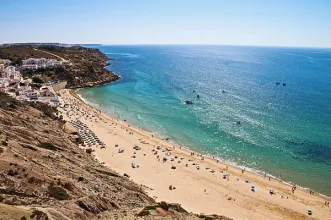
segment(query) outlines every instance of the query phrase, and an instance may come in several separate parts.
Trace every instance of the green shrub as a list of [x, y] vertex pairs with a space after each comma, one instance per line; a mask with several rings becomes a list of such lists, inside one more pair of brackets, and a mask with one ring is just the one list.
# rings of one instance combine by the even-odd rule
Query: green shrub
[[37, 146], [40, 148], [48, 149], [49, 150], [56, 151], [57, 149], [52, 143], [46, 142], [42, 142], [41, 144], [40, 142]]
[[33, 77], [32, 80], [33, 83], [41, 83], [39, 84], [43, 83], [43, 80], [37, 77]]
[[48, 214], [46, 214], [43, 212], [38, 210], [34, 210], [32, 213], [32, 215], [30, 215], [30, 218], [33, 219], [36, 217], [37, 220], [42, 219], [49, 219], [47, 215]]
[[32, 183], [35, 182], [36, 178], [32, 176], [33, 177], [29, 177], [28, 179], [28, 183]]
[[11, 169], [6, 173], [11, 176], [15, 176], [18, 175], [18, 172]]
[[142, 217], [143, 216], [147, 216], [151, 213], [147, 210], [143, 209], [142, 211], [137, 214], [137, 216]]
[[69, 195], [67, 193], [63, 188], [50, 185], [48, 188], [48, 193], [50, 196], [59, 200], [67, 200], [69, 199]]

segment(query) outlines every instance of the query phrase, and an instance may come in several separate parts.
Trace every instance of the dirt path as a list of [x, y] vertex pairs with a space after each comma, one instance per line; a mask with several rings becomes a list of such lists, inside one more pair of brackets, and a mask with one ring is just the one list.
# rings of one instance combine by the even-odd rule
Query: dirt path
[[67, 62], [69, 61], [55, 54], [45, 51], [34, 48], [34, 50], [38, 51], [43, 52], [56, 57], [60, 59], [61, 59], [62, 62]]

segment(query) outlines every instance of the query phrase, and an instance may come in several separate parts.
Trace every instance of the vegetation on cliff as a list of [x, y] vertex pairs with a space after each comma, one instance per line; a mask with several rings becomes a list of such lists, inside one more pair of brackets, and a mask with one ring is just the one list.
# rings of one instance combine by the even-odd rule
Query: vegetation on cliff
[[64, 80], [68, 82], [67, 86], [70, 88], [86, 87], [105, 84], [120, 79], [117, 75], [105, 68], [108, 64], [109, 58], [98, 49], [90, 48], [86, 48], [79, 46], [67, 47], [40, 45], [32, 45], [15, 44], [11, 45], [0, 45], [0, 59], [8, 59], [12, 61], [12, 65], [22, 65], [22, 60], [30, 58], [43, 58], [59, 60], [64, 62], [65, 66], [52, 69], [36, 70], [35, 71], [27, 70], [22, 71], [23, 76], [30, 77], [36, 75], [44, 81], [51, 80]]

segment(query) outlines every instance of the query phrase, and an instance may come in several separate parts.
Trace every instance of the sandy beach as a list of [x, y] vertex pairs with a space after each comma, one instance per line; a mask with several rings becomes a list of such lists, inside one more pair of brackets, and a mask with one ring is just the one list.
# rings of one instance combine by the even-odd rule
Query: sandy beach
[[[80, 100], [68, 90], [60, 90], [61, 105], [68, 104], [65, 108], [59, 108], [65, 121], [79, 121], [86, 125], [100, 140], [105, 145], [92, 145], [93, 154], [97, 160], [121, 174], [128, 174], [131, 180], [142, 185], [146, 192], [157, 201], [163, 201], [180, 203], [187, 211], [195, 213], [218, 214], [236, 219], [331, 219], [331, 209], [325, 202], [331, 200], [320, 195], [298, 187], [293, 191], [293, 186], [263, 175], [258, 175], [234, 166], [225, 164], [215, 159], [207, 157], [180, 147], [154, 136], [149, 132], [132, 126], [126, 122], [115, 119], [98, 111]], [[307, 215], [309, 210], [313, 211], [311, 215]], [[89, 148], [84, 146], [80, 147]]]

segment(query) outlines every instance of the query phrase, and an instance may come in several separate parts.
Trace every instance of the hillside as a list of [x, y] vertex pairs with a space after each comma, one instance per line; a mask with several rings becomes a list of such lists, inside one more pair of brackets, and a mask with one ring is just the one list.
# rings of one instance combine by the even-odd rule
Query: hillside
[[[11, 60], [13, 65], [20, 65], [23, 59], [34, 58], [43, 58], [60, 60], [65, 62], [65, 68], [57, 68], [53, 70], [38, 71], [34, 74], [40, 74], [50, 76], [52, 80], [66, 80], [69, 88], [73, 88], [86, 87], [105, 84], [120, 79], [117, 75], [105, 68], [108, 64], [109, 58], [97, 49], [80, 47], [80, 46], [67, 47], [40, 45], [0, 45], [0, 59], [7, 59]], [[33, 75], [30, 70], [25, 73], [23, 70], [23, 75]]]
[[19, 102], [8, 97], [0, 92], [0, 193], [0, 219], [161, 219], [228, 219], [220, 216], [209, 217], [190, 214], [178, 205], [164, 203], [158, 204], [144, 192], [144, 186], [139, 186], [128, 179], [102, 165], [70, 139], [70, 135], [63, 131], [64, 122], [57, 118], [55, 109], [39, 104], [29, 104]]

